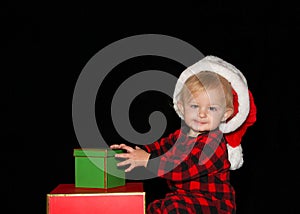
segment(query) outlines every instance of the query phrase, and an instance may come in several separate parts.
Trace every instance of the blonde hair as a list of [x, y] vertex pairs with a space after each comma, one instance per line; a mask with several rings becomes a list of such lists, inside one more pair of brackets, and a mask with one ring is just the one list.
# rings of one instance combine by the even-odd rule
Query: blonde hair
[[190, 98], [194, 93], [213, 89], [223, 89], [226, 105], [227, 108], [233, 108], [233, 96], [231, 84], [225, 78], [218, 74], [214, 72], [208, 71], [203, 71], [189, 77], [185, 82], [184, 86], [181, 91], [178, 95], [179, 96], [179, 100], [183, 101], [185, 97], [186, 98]]

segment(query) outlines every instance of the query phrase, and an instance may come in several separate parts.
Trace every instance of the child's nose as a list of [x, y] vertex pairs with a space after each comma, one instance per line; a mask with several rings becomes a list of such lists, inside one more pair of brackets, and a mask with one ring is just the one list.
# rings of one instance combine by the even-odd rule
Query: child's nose
[[199, 108], [198, 114], [200, 118], [202, 118], [206, 117], [207, 112], [205, 108]]

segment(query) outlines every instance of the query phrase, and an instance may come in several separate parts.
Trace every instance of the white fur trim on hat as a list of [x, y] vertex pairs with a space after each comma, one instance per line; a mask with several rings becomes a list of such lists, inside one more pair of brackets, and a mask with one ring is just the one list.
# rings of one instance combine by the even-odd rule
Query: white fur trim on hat
[[204, 71], [211, 71], [216, 73], [222, 76], [228, 80], [231, 84], [233, 88], [236, 92], [238, 97], [238, 113], [226, 123], [222, 123], [220, 126], [220, 130], [224, 133], [228, 133], [233, 131], [237, 129], [246, 119], [248, 115], [250, 106], [249, 101], [249, 96], [247, 83], [246, 79], [242, 73], [234, 66], [223, 60], [215, 56], [207, 56], [205, 57], [189, 67], [182, 72], [176, 84], [175, 89], [173, 95], [173, 102], [174, 108], [179, 117], [183, 119], [183, 116], [179, 110], [177, 104], [178, 100], [178, 96], [185, 82], [191, 75]]

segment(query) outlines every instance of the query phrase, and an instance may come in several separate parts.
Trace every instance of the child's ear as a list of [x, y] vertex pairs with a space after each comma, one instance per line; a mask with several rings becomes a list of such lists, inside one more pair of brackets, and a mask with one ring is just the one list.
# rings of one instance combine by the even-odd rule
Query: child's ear
[[184, 115], [184, 110], [183, 103], [180, 101], [178, 101], [177, 104], [177, 106], [181, 114]]
[[234, 112], [235, 111], [231, 108], [226, 108], [223, 118], [222, 122], [223, 121], [226, 121]]

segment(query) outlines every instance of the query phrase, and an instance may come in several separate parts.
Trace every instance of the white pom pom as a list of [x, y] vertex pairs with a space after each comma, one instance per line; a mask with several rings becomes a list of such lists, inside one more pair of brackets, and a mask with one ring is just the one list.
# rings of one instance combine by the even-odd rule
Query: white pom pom
[[238, 169], [242, 166], [244, 161], [243, 158], [243, 154], [241, 145], [240, 145], [236, 147], [232, 147], [228, 144], [227, 143], [228, 155], [229, 161], [231, 164], [230, 170], [234, 170]]

